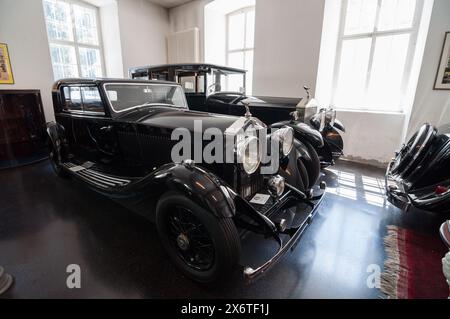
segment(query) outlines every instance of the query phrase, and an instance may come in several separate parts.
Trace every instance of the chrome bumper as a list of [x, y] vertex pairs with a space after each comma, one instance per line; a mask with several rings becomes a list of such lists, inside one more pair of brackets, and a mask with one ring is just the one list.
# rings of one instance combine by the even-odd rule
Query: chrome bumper
[[244, 278], [247, 283], [251, 282], [263, 275], [281, 259], [289, 250], [293, 251], [297, 245], [303, 233], [311, 223], [325, 195], [325, 190], [321, 195], [314, 197], [309, 200], [300, 197], [297, 190], [291, 186], [289, 186], [290, 190], [289, 193], [284, 200], [276, 209], [280, 210], [284, 208], [288, 201], [293, 198], [302, 200], [312, 207], [311, 211], [300, 226], [286, 229], [278, 234], [290, 235], [289, 241], [285, 242], [280, 238], [278, 237], [279, 248], [275, 255], [255, 269], [249, 267], [245, 267], [243, 272]]
[[411, 206], [411, 201], [408, 195], [404, 192], [403, 185], [392, 176], [390, 172], [392, 166], [394, 162], [392, 160], [388, 165], [385, 176], [385, 186], [386, 196], [389, 202], [395, 206], [405, 211], [409, 210]]

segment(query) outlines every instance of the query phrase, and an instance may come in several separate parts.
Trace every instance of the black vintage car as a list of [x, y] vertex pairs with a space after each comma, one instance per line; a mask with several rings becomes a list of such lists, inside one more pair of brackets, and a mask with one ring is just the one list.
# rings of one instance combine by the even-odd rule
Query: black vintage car
[[388, 166], [386, 174], [386, 191], [388, 200], [395, 205], [407, 211], [412, 206], [422, 209], [435, 212], [450, 212], [450, 125], [443, 126], [438, 129], [429, 124], [424, 124], [398, 152]]
[[[64, 79], [55, 83], [53, 89], [53, 101], [56, 122], [48, 123], [50, 159], [56, 174], [62, 177], [71, 177], [155, 222], [162, 243], [172, 261], [189, 277], [200, 282], [210, 282], [228, 274], [239, 264], [242, 239], [251, 235], [274, 239], [279, 246], [272, 257], [258, 265], [244, 265], [244, 275], [247, 280], [253, 280], [265, 272], [296, 244], [313, 217], [323, 197], [325, 184], [311, 185], [311, 180], [317, 181], [317, 176], [309, 176], [312, 167], [320, 165], [309, 154], [309, 150], [300, 141], [294, 140], [292, 129], [285, 127], [271, 132], [263, 138], [271, 147], [270, 157], [276, 156], [277, 170], [268, 174], [262, 174], [267, 165], [263, 162], [263, 141], [259, 133], [265, 130], [265, 125], [247, 111], [244, 117], [230, 116], [189, 110], [182, 87], [174, 82], [103, 79]], [[201, 138], [193, 138], [189, 145], [195, 149], [200, 139], [200, 149], [206, 151], [208, 145], [200, 136], [212, 128], [219, 129], [224, 138], [232, 142], [231, 161], [209, 163], [187, 156], [179, 162], [174, 162], [172, 152], [179, 141], [173, 139], [173, 133], [181, 128]]]
[[130, 68], [129, 77], [136, 79], [155, 79], [179, 82], [184, 88], [190, 109], [194, 110], [234, 115], [239, 115], [245, 112], [245, 103], [250, 109], [252, 114], [268, 125], [279, 127], [287, 125], [293, 128], [297, 138], [314, 147], [320, 159], [322, 167], [332, 165], [343, 153], [343, 141], [340, 133], [345, 131], [343, 124], [337, 119], [335, 110], [323, 108], [319, 109], [315, 100], [311, 99], [307, 88], [307, 99], [296, 98], [249, 96], [245, 94], [246, 84], [246, 70], [209, 64], [192, 63], [194, 64], [171, 64]]

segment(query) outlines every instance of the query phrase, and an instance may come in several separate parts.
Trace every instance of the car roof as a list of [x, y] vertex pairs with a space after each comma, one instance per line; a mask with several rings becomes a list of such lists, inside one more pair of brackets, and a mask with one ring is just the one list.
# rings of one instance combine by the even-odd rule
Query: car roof
[[213, 68], [214, 69], [219, 69], [223, 71], [237, 73], [246, 73], [248, 70], [225, 66], [213, 64], [203, 63], [177, 63], [175, 64], [171, 64], [151, 65], [138, 67], [134, 67], [129, 69], [130, 73], [135, 72], [147, 70], [153, 70], [171, 68], [175, 68], [179, 70], [187, 71], [202, 70]]
[[53, 86], [53, 90], [58, 90], [62, 85], [79, 84], [90, 84], [101, 85], [105, 83], [140, 83], [161, 84], [167, 84], [180, 86], [175, 82], [166, 81], [158, 80], [145, 80], [135, 79], [113, 78], [65, 78], [59, 80], [55, 82]]

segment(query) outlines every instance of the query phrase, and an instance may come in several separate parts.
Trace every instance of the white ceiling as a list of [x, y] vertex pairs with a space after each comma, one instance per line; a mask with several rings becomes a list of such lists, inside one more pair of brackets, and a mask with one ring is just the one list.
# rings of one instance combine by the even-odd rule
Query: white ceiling
[[161, 6], [166, 8], [170, 8], [178, 6], [192, 1], [193, 0], [147, 0], [155, 4], [157, 4]]

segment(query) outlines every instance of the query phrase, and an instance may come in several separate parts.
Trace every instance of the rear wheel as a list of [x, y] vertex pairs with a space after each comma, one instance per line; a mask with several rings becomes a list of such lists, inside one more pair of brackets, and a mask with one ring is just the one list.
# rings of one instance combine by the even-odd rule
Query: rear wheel
[[162, 196], [157, 205], [156, 216], [156, 225], [162, 244], [173, 262], [185, 275], [198, 282], [209, 283], [230, 275], [237, 265], [240, 257], [240, 239], [232, 218], [218, 218], [181, 194], [172, 192]]
[[57, 150], [55, 147], [54, 143], [49, 139], [48, 141], [49, 157], [50, 162], [54, 171], [58, 176], [63, 178], [67, 178], [68, 176], [67, 172], [64, 171], [60, 164], [60, 158]]

